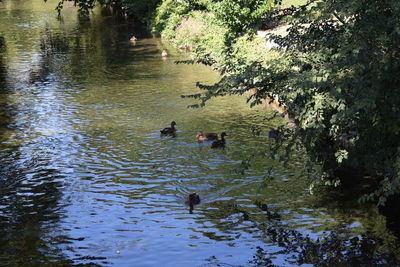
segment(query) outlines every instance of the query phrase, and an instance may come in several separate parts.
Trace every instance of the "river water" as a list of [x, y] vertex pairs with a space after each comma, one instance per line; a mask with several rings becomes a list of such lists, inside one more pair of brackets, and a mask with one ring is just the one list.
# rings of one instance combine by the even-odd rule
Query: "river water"
[[[79, 19], [73, 6], [67, 4], [60, 19], [54, 10], [56, 2], [3, 0], [0, 4], [0, 162], [0, 264], [7, 266], [66, 266], [83, 264], [106, 266], [214, 266], [222, 263], [226, 266], [249, 265], [259, 246], [263, 248], [274, 263], [280, 265], [293, 264], [288, 253], [282, 252], [282, 247], [266, 235], [260, 227], [279, 217], [280, 224], [312, 238], [323, 237], [334, 231], [346, 237], [356, 236], [367, 231], [393, 239], [385, 228], [385, 220], [374, 207], [361, 207], [354, 201], [344, 198], [340, 201], [318, 198], [309, 193], [308, 185], [312, 178], [303, 174], [304, 160], [302, 155], [286, 167], [270, 157], [268, 129], [285, 122], [279, 119], [268, 121], [273, 112], [265, 107], [248, 108], [243, 97], [227, 97], [213, 100], [203, 109], [187, 109], [194, 101], [179, 96], [199, 92], [194, 83], [199, 81], [208, 84], [217, 81], [219, 75], [205, 66], [176, 64], [176, 60], [188, 59], [188, 55], [175, 50], [166, 42], [152, 36], [143, 29], [105, 11], [96, 10], [89, 20]], [[228, 133], [226, 149], [211, 149], [210, 143], [199, 144], [194, 136], [200, 130]], [[197, 192], [202, 200], [191, 214], [185, 200], [191, 192]], [[172, 120], [177, 121], [176, 137], [161, 137], [159, 130], [168, 126]], [[169, 57], [160, 58], [162, 49], [168, 49]], [[139, 39], [134, 45], [128, 41], [133, 34]]]

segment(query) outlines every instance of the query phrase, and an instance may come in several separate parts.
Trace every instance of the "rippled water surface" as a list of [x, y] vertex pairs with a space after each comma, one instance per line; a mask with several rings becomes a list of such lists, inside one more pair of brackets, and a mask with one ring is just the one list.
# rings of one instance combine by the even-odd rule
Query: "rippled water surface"
[[[323, 203], [308, 193], [308, 179], [302, 172], [304, 163], [301, 157], [287, 167], [269, 158], [267, 130], [284, 121], [264, 121], [273, 114], [266, 107], [248, 108], [243, 97], [233, 97], [214, 100], [204, 109], [187, 109], [194, 101], [179, 96], [197, 92], [195, 82], [213, 83], [219, 76], [204, 66], [175, 64], [176, 60], [187, 59], [187, 55], [176, 51], [166, 43], [125, 20], [97, 10], [89, 21], [78, 19], [72, 6], [68, 4], [61, 19], [57, 19], [54, 2], [3, 0], [0, 4], [0, 43], [4, 44], [0, 52], [0, 183], [0, 262], [14, 266], [28, 266], [52, 261], [60, 265], [87, 263], [118, 266], [197, 266], [219, 262], [234, 265], [246, 265], [256, 252], [257, 245], [265, 248], [276, 264], [286, 265], [288, 256], [279, 252], [281, 248], [261, 232], [257, 224], [270, 220], [267, 212], [277, 213], [287, 227], [315, 237], [334, 230], [351, 235], [367, 230], [379, 232], [384, 224], [374, 209], [360, 209], [356, 203], [329, 202]], [[199, 130], [228, 133], [226, 149], [211, 149], [210, 143], [198, 144], [194, 136]], [[194, 191], [201, 196], [201, 202], [190, 215], [185, 199]], [[172, 120], [177, 122], [177, 137], [160, 137], [160, 129], [168, 126]], [[166, 60], [160, 57], [162, 49], [167, 49], [170, 55]], [[256, 205], [257, 201], [268, 205], [268, 212]], [[136, 44], [129, 43], [132, 34], [139, 38]]]

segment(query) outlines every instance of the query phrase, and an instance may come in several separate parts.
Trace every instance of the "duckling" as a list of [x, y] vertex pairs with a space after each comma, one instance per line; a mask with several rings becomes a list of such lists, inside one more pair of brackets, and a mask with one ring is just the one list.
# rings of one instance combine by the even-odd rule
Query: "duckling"
[[200, 143], [201, 142], [212, 140], [218, 140], [218, 134], [216, 133], [206, 133], [200, 132], [196, 135], [196, 137]]
[[227, 136], [229, 136], [224, 132], [222, 132], [220, 136], [221, 136], [221, 140], [217, 140], [213, 141], [212, 145], [210, 146], [213, 148], [224, 147], [226, 142], [224, 137]]
[[160, 129], [161, 134], [166, 135], [170, 134], [169, 135], [175, 134], [176, 130], [175, 126], [176, 124], [176, 122], [174, 121], [171, 122], [171, 127], [167, 127], [161, 130]]
[[188, 197], [186, 203], [189, 204], [190, 209], [189, 211], [191, 214], [194, 208], [194, 205], [200, 204], [200, 198], [198, 194], [196, 193], [190, 193]]
[[163, 50], [161, 54], [161, 56], [165, 58], [166, 57], [168, 56], [168, 52], [165, 50]]

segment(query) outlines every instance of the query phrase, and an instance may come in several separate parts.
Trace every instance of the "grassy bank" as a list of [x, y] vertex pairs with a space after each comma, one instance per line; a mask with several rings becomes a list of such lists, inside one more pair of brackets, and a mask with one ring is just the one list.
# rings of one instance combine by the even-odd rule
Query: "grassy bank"
[[229, 63], [233, 64], [237, 63], [237, 67], [250, 65], [254, 62], [259, 62], [267, 66], [271, 60], [279, 58], [280, 52], [268, 49], [266, 45], [266, 39], [258, 37], [257, 32], [262, 26], [263, 20], [268, 17], [273, 10], [305, 4], [306, 0], [287, 0], [280, 4], [269, 4], [257, 18], [251, 27], [234, 38], [234, 40], [227, 44], [227, 34], [229, 34], [229, 28], [218, 20], [213, 12], [212, 8], [206, 5], [200, 10], [193, 9], [184, 2], [180, 3], [172, 0], [166, 0], [157, 8], [152, 25], [152, 30], [171, 42], [176, 47], [183, 50], [192, 52], [195, 59], [199, 60], [205, 57], [212, 62], [214, 67], [219, 70]]

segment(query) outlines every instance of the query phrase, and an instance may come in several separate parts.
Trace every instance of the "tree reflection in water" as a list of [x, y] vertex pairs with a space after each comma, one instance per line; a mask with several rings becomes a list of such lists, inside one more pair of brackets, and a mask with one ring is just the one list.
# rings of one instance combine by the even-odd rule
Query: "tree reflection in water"
[[[57, 151], [52, 149], [55, 141], [50, 138], [39, 138], [25, 142], [24, 147], [16, 143], [7, 142], [7, 132], [24, 132], [26, 127], [30, 123], [17, 124], [16, 114], [20, 111], [18, 107], [10, 103], [9, 96], [15, 89], [7, 83], [7, 67], [2, 52], [6, 50], [6, 43], [4, 38], [0, 36], [0, 139], [1, 143], [0, 156], [0, 266], [42, 266], [48, 264], [57, 264], [57, 266], [73, 266], [73, 260], [66, 258], [60, 248], [71, 242], [71, 238], [63, 234], [58, 225], [63, 216], [62, 188], [67, 177], [58, 170], [52, 167]], [[52, 53], [47, 53], [43, 51], [38, 68], [29, 72], [29, 83], [45, 81], [49, 72], [48, 68]], [[48, 43], [59, 44], [59, 40], [49, 41], [46, 46], [42, 41], [42, 50], [48, 48]], [[96, 264], [89, 263], [94, 267]]]

